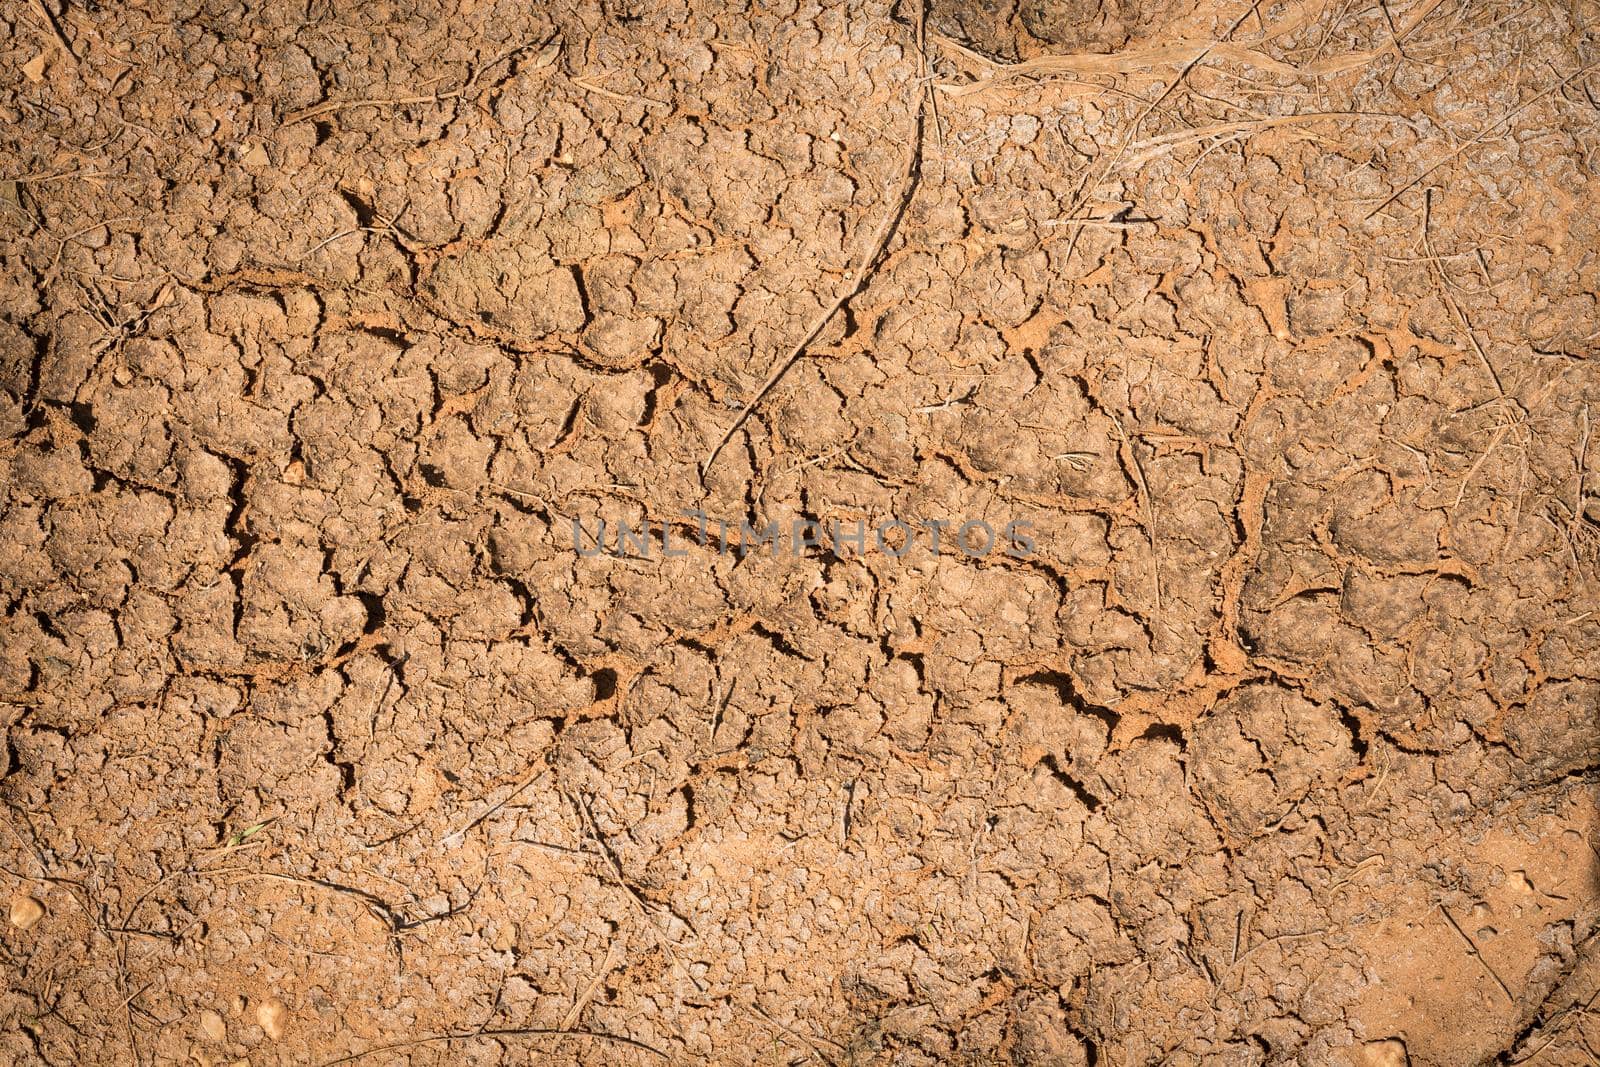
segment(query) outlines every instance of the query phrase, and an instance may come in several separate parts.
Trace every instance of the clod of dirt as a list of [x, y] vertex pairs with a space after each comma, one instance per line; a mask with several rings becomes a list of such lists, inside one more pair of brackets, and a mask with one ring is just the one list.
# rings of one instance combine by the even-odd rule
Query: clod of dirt
[[275, 996], [261, 1003], [257, 1009], [257, 1022], [268, 1038], [274, 1041], [280, 1041], [286, 1033], [289, 1019], [289, 1011], [284, 1002]]
[[225, 1043], [227, 1034], [225, 1022], [219, 1013], [208, 1009], [201, 1014], [199, 1022], [199, 1029], [202, 1035], [210, 1042], [216, 1044]]
[[1408, 1067], [1410, 1062], [1405, 1043], [1396, 1037], [1368, 1043], [1359, 1050], [1355, 1058], [1355, 1063], [1360, 1067]]
[[19, 930], [27, 930], [40, 921], [45, 915], [45, 908], [36, 898], [26, 894], [20, 894], [12, 898], [10, 909], [10, 923]]

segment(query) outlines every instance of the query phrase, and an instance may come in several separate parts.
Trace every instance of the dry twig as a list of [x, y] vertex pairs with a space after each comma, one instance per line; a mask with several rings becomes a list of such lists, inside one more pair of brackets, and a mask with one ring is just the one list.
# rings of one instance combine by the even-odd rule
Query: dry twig
[[803, 356], [809, 346], [843, 307], [865, 287], [912, 198], [919, 177], [926, 97], [919, 87], [910, 140], [910, 146], [901, 179], [899, 194], [892, 203], [854, 271], [847, 278], [847, 283], [835, 298], [824, 307], [805, 334], [791, 348], [720, 438], [700, 467], [702, 483], [708, 470], [731, 438], [743, 425], [761, 402]]
[[75, 66], [79, 64], [80, 60], [58, 19], [45, 5], [43, 0], [31, 0], [32, 5], [69, 59]]
[[483, 1029], [435, 1035], [382, 1044], [322, 1062], [318, 1067], [332, 1067], [355, 1062], [377, 1055], [431, 1044], [525, 1036], [545, 1036], [559, 1038], [586, 1038], [638, 1049], [667, 1060], [672, 1059], [666, 1052], [639, 1040], [604, 1032], [545, 1028], [504, 1028], [500, 1029]]
[[1496, 983], [1511, 1003], [1516, 1004], [1516, 998], [1507, 985], [1484, 957], [1473, 940], [1465, 932], [1443, 904], [1439, 904], [1439, 910], [1453, 930], [1458, 934], [1468, 947], [1469, 952]]
[[1572, 82], [1600, 67], [1600, 60], [1585, 66], [1536, 94], [1525, 102], [1512, 109], [1451, 152], [1425, 169], [1398, 189], [1365, 215], [1363, 219], [1369, 219], [1387, 207], [1408, 191], [1423, 181], [1436, 170], [1460, 156], [1520, 114]]

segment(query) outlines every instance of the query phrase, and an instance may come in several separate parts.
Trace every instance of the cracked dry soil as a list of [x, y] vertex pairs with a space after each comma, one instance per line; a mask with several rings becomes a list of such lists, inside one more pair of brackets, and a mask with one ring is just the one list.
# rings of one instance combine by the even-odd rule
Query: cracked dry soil
[[[0, 873], [12, 918], [0, 940], [0, 1060], [20, 1064], [1591, 1064], [1600, 1050], [1596, 799], [1600, 778], [1600, 171], [1600, 10], [1592, 0], [1167, 1], [622, 0], [603, 4], [5, 0], [0, 133]], [[860, 549], [846, 540], [745, 554], [696, 543], [694, 513], [750, 525], [936, 519], [1031, 529], [1032, 553]], [[651, 527], [641, 550], [578, 552], [572, 524]], [[741, 423], [768, 376], [819, 321], [817, 335]]]

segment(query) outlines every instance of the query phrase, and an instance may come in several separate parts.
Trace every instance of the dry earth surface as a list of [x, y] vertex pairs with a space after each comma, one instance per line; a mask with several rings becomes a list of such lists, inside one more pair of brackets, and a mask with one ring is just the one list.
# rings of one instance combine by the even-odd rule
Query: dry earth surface
[[[1600, 795], [1600, 9], [1593, 0], [1099, 0], [725, 0], [343, 2], [339, 0], [4, 0], [0, 12], [0, 834], [0, 1061], [21, 1064], [1583, 1064], [1600, 1062], [1596, 801]], [[1031, 532], [1033, 550], [967, 553], [950, 538], [970, 520]], [[856, 522], [948, 520], [944, 541], [850, 542]], [[646, 541], [578, 552], [572, 523], [650, 525]], [[778, 550], [721, 551], [717, 522], [783, 529]], [[795, 520], [822, 523], [821, 544], [786, 544]], [[767, 395], [762, 383], [817, 331]]]

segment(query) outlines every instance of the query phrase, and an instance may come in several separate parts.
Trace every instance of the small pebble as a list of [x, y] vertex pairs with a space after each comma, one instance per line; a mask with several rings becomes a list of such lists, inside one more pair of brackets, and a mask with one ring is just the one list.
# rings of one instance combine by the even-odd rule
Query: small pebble
[[45, 908], [36, 898], [26, 894], [20, 894], [12, 898], [10, 909], [10, 923], [19, 930], [27, 930], [40, 921], [45, 915]]
[[1396, 1038], [1367, 1043], [1357, 1052], [1356, 1063], [1361, 1067], [1408, 1067], [1410, 1060], [1404, 1042]]
[[280, 1041], [286, 1032], [289, 1014], [287, 1007], [281, 999], [273, 997], [262, 1002], [257, 1009], [257, 1020], [264, 1033], [273, 1041]]
[[199, 1027], [202, 1034], [206, 1039], [215, 1044], [223, 1044], [226, 1040], [226, 1025], [221, 1015], [214, 1010], [206, 1010], [200, 1015]]

